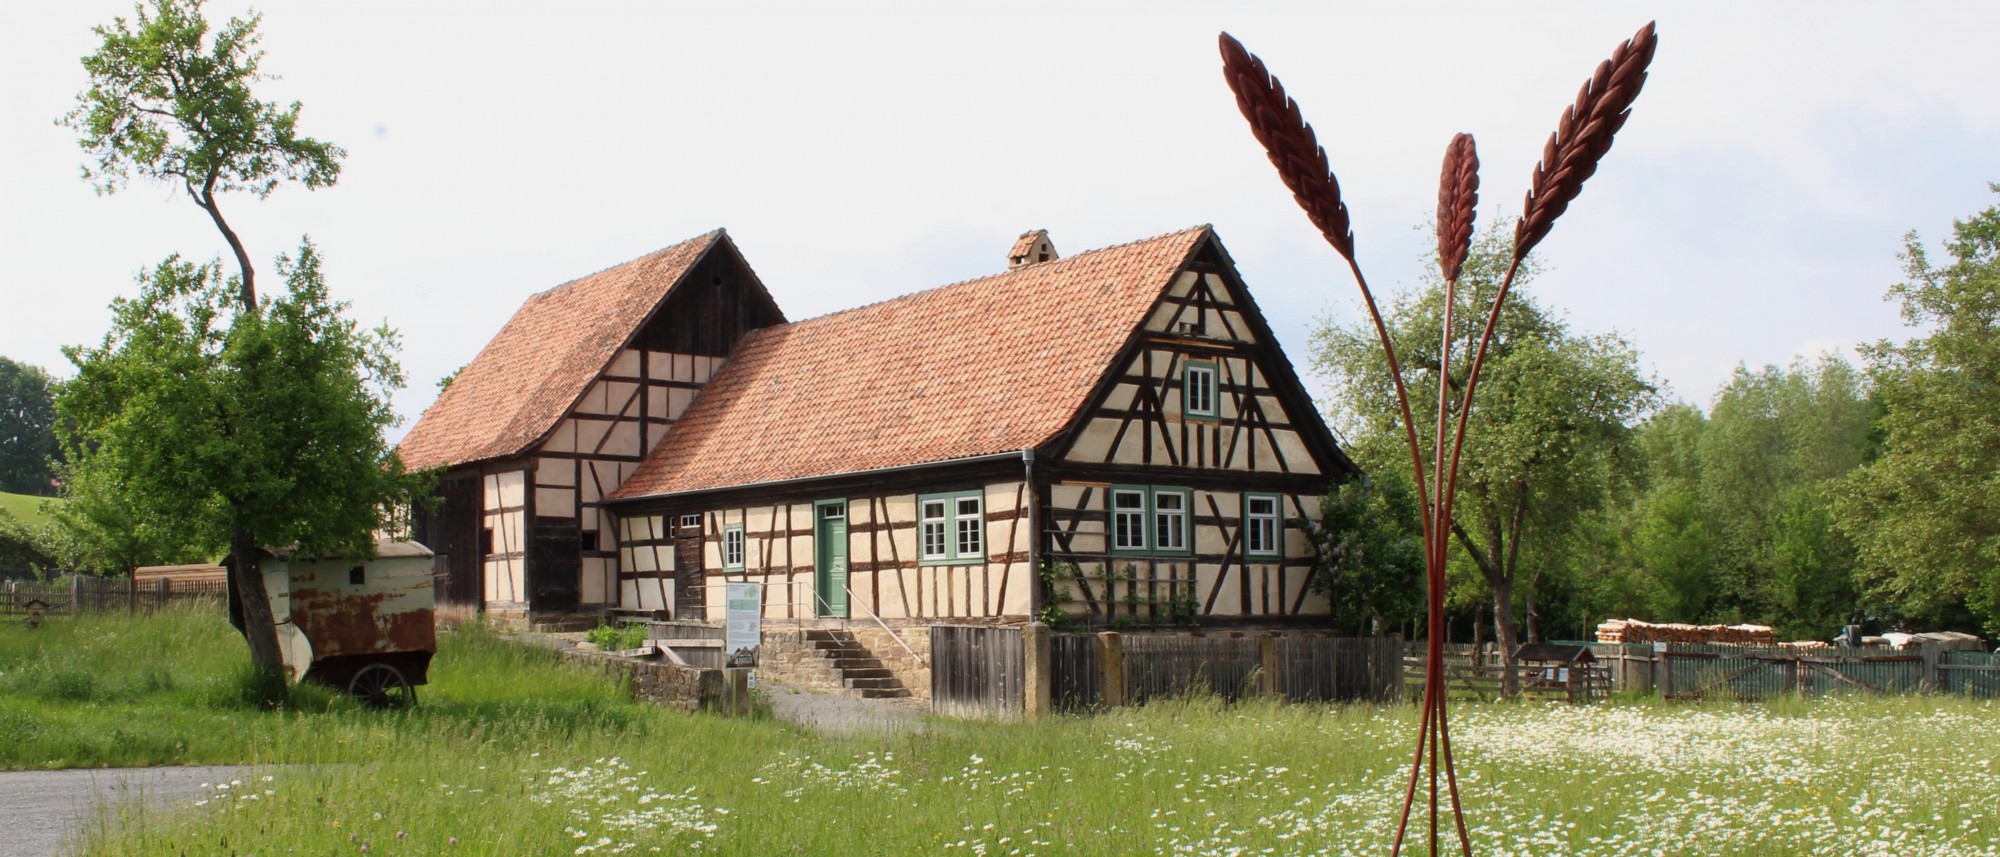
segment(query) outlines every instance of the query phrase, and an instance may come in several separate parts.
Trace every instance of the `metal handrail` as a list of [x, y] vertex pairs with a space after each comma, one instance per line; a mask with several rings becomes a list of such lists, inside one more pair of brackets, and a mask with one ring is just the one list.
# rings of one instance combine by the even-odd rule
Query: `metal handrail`
[[[887, 626], [885, 622], [861, 601], [851, 588], [843, 583], [843, 590], [848, 594], [848, 607], [860, 606], [879, 627], [921, 667], [929, 667], [923, 658], [913, 651], [900, 636]], [[782, 585], [786, 588], [810, 587], [814, 600], [829, 613], [833, 612], [831, 605], [820, 596], [815, 585], [808, 581], [793, 581]], [[852, 620], [851, 616], [830, 616], [821, 618], [838, 618], [844, 623]], [[788, 601], [787, 603], [802, 603], [795, 601]]]
[[914, 652], [901, 637], [888, 627], [865, 603], [861, 603], [856, 595], [844, 582], [842, 587], [847, 593], [849, 606], [859, 604], [868, 615], [880, 627], [921, 667], [927, 667], [923, 659]]

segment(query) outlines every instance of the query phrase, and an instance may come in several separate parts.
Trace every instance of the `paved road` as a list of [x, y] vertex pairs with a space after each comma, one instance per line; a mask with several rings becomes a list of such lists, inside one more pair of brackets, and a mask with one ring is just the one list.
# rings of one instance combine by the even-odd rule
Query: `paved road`
[[131, 800], [144, 800], [155, 806], [174, 807], [191, 803], [204, 785], [248, 776], [248, 767], [209, 766], [0, 772], [0, 827], [7, 832], [0, 836], [0, 857], [48, 857], [57, 853], [86, 824], [92, 821], [98, 807], [113, 807]]

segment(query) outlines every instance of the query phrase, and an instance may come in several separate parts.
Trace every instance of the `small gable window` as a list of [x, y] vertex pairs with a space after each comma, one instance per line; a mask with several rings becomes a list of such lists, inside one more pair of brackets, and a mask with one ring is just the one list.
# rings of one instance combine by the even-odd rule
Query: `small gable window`
[[1271, 495], [1247, 494], [1244, 498], [1244, 536], [1245, 553], [1250, 556], [1276, 556], [1281, 552], [1279, 538], [1280, 533], [1279, 498]]
[[723, 566], [726, 570], [742, 570], [745, 565], [745, 533], [742, 525], [728, 525], [723, 530], [722, 554]]
[[1184, 370], [1183, 387], [1183, 411], [1186, 416], [1213, 418], [1217, 416], [1217, 369], [1215, 363], [1203, 362], [1189, 362]]
[[920, 561], [930, 564], [985, 562], [983, 496], [980, 490], [945, 494], [919, 495], [920, 527]]

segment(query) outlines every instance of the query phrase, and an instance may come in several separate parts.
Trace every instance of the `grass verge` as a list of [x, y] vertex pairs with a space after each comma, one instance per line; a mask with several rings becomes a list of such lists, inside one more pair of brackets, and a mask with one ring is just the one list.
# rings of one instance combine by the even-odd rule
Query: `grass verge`
[[[830, 739], [777, 723], [679, 714], [634, 702], [619, 684], [471, 627], [446, 636], [421, 706], [409, 712], [367, 712], [333, 695], [307, 691], [278, 713], [257, 712], [230, 689], [243, 646], [216, 617], [171, 612], [150, 620], [85, 618], [70, 629], [0, 630], [0, 734], [38, 733], [0, 756], [15, 767], [74, 762], [245, 762], [292, 765], [211, 790], [200, 806], [159, 816], [133, 808], [84, 843], [87, 853], [492, 854], [722, 853], [727, 854], [1344, 854], [1385, 852], [1408, 761], [1414, 713], [1409, 707], [1313, 707], [1186, 700], [1034, 725], [934, 722], [923, 734]], [[1465, 704], [1454, 709], [1454, 735], [1478, 853], [1557, 855], [1998, 855], [2000, 706], [1954, 699], [1854, 697], [1781, 706]]]

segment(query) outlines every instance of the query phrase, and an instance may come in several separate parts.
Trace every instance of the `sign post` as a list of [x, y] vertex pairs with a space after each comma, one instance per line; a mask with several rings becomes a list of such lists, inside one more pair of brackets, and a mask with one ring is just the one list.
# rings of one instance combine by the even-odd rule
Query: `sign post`
[[749, 677], [758, 662], [761, 639], [761, 622], [763, 587], [762, 583], [732, 582], [726, 584], [725, 654], [731, 715], [748, 716], [750, 712]]

